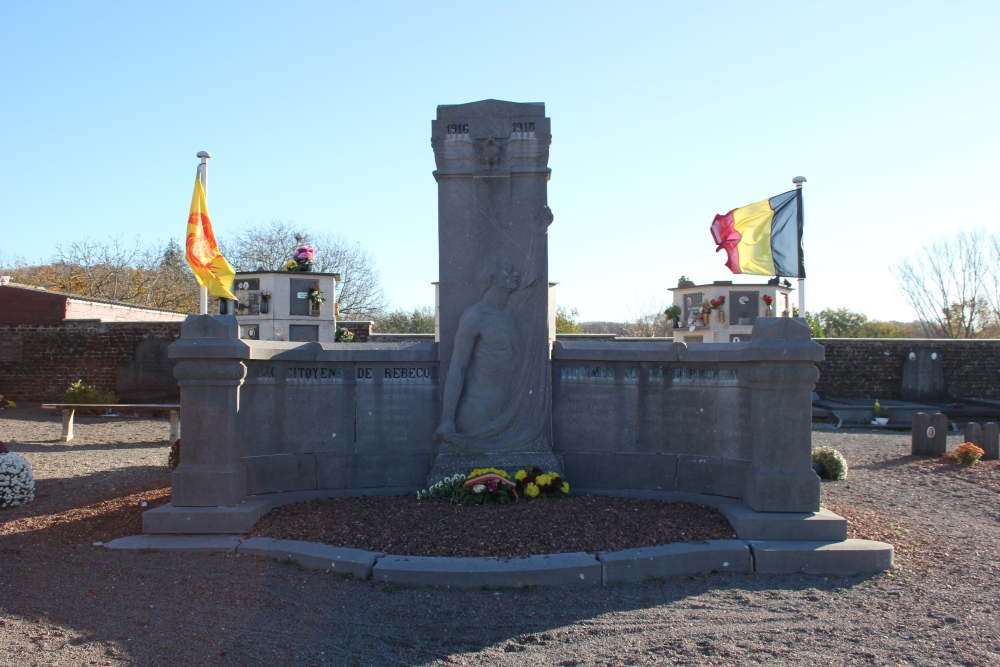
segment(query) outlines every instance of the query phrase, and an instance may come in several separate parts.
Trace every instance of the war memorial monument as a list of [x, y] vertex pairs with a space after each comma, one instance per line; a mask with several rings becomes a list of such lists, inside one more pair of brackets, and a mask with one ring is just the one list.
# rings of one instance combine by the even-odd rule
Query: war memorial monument
[[754, 555], [757, 571], [872, 571], [891, 565], [891, 546], [846, 539], [846, 521], [820, 508], [820, 480], [811, 468], [811, 395], [824, 349], [812, 340], [804, 320], [785, 317], [757, 318], [750, 342], [703, 343], [556, 341], [547, 258], [547, 230], [560, 222], [548, 205], [550, 122], [543, 105], [490, 101], [440, 106], [431, 129], [438, 191], [439, 303], [437, 341], [420, 343], [300, 343], [239, 339], [234, 316], [190, 316], [168, 354], [175, 359], [184, 417], [183, 460], [172, 476], [172, 503], [144, 513], [146, 534], [241, 534], [274, 506], [305, 499], [348, 495], [412, 493], [445, 476], [480, 466], [516, 468], [528, 464], [560, 470], [573, 483], [573, 494], [590, 492], [699, 502], [719, 507], [735, 527], [740, 548]]

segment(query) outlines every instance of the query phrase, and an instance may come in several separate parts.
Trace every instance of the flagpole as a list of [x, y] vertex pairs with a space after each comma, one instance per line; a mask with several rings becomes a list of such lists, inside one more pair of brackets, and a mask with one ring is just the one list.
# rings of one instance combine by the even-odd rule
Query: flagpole
[[[791, 180], [795, 185], [799, 199], [798, 214], [798, 218], [797, 222], [801, 233], [803, 220], [803, 212], [801, 203], [802, 187], [807, 180], [804, 176], [796, 176]], [[804, 318], [806, 313], [805, 299], [804, 278], [798, 278], [799, 304], [798, 308], [799, 316]], [[800, 237], [800, 245], [801, 243], [801, 235]]]
[[[201, 160], [199, 166], [199, 174], [201, 182], [206, 194], [206, 202], [207, 200], [207, 162], [212, 156], [210, 152], [206, 151], [199, 151], [196, 156]], [[207, 314], [208, 304], [208, 292], [207, 287], [199, 285], [199, 314]]]

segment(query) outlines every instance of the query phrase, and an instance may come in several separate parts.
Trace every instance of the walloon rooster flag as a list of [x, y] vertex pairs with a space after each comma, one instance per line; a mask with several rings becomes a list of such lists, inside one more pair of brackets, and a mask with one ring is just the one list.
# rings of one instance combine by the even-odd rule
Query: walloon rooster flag
[[188, 221], [186, 237], [186, 257], [198, 283], [207, 289], [209, 294], [216, 297], [234, 300], [237, 299], [230, 290], [236, 274], [219, 250], [212, 228], [207, 208], [207, 200], [205, 190], [198, 174], [196, 180]]
[[805, 278], [802, 244], [803, 214], [801, 189], [796, 189], [744, 207], [734, 209], [723, 215], [716, 215], [710, 229], [717, 246], [716, 252], [724, 249], [727, 254], [726, 265], [733, 273]]

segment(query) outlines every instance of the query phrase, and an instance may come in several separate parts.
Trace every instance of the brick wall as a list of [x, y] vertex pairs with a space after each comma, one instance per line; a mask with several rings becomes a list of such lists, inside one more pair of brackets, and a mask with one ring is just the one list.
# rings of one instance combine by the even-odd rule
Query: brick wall
[[346, 328], [354, 334], [354, 342], [368, 342], [372, 332], [373, 322], [369, 321], [348, 321], [338, 320], [336, 324], [337, 328]]
[[866, 398], [899, 398], [903, 364], [909, 352], [919, 349], [928, 349], [940, 353], [946, 389], [960, 397], [1000, 398], [1000, 340], [886, 339], [815, 339], [825, 348], [826, 360], [819, 363], [820, 377], [815, 390], [823, 397]]
[[[59, 401], [68, 386], [79, 379], [104, 391], [116, 392], [123, 401], [152, 401], [177, 400], [179, 396], [175, 381], [170, 387], [161, 380], [171, 372], [160, 357], [137, 356], [137, 351], [158, 347], [153, 341], [174, 341], [180, 336], [181, 322], [102, 323], [95, 321], [77, 321], [49, 325], [27, 324], [0, 324], [0, 393], [9, 399], [36, 402]], [[128, 378], [126, 396], [118, 392], [119, 378]], [[148, 379], [143, 386], [136, 386], [136, 377]]]
[[[164, 322], [104, 323], [96, 322], [71, 322], [55, 325], [0, 325], [0, 394], [16, 401], [58, 401], [69, 384], [80, 379], [105, 391], [116, 391], [122, 400], [175, 400], [180, 396], [175, 387], [164, 388], [162, 382], [154, 384], [151, 395], [135, 389], [135, 378], [143, 375], [135, 368], [140, 344], [153, 340], [173, 341], [180, 336], [180, 323]], [[908, 353], [921, 347], [941, 353], [946, 387], [959, 397], [1000, 398], [1000, 340], [856, 339], [815, 339], [825, 348], [826, 360], [819, 363], [820, 377], [815, 390], [825, 397], [870, 398], [898, 398], [902, 379], [902, 367]], [[371, 322], [341, 322], [337, 325], [351, 328], [359, 343], [368, 340]], [[129, 393], [118, 392], [124, 377], [131, 380]], [[170, 371], [162, 367], [158, 372], [161, 377]]]

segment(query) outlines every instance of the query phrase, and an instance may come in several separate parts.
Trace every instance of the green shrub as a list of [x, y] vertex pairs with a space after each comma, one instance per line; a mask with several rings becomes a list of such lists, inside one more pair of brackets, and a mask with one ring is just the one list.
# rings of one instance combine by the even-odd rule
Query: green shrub
[[973, 465], [979, 462], [985, 451], [972, 443], [966, 442], [957, 447], [954, 454], [955, 458], [960, 464]]
[[[62, 402], [76, 404], [110, 404], [117, 403], [117, 396], [112, 393], [104, 393], [93, 386], [84, 384], [82, 379], [71, 384], [64, 394]], [[87, 410], [81, 410], [81, 414], [92, 414], [99, 415], [105, 411], [98, 409], [89, 409]]]
[[821, 476], [826, 479], [837, 480], [841, 480], [846, 479], [848, 468], [847, 462], [840, 452], [830, 447], [822, 447], [812, 452], [812, 461], [820, 463], [823, 467], [824, 472]]

